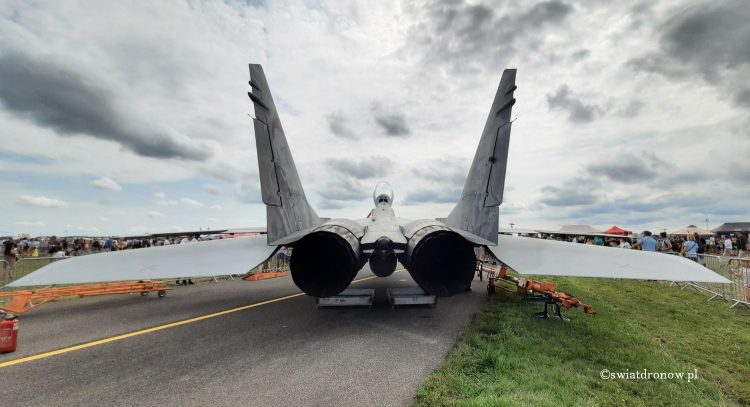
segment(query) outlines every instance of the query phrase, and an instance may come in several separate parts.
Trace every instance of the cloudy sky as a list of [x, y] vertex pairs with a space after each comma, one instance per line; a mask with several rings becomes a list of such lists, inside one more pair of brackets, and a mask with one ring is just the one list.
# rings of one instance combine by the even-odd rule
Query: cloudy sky
[[576, 223], [658, 230], [695, 224], [750, 220], [750, 22], [750, 3], [743, 1], [572, 1], [369, 1], [349, 2], [203, 1], [117, 2], [20, 0], [0, 2], [0, 234], [120, 234], [265, 225], [265, 209], [260, 203], [247, 68], [249, 61], [263, 65], [309, 200], [322, 217], [364, 217], [370, 210], [372, 189], [380, 179], [393, 184], [397, 215], [409, 218], [445, 217], [458, 198], [503, 69], [517, 67], [517, 92], [501, 226], [557, 228]]

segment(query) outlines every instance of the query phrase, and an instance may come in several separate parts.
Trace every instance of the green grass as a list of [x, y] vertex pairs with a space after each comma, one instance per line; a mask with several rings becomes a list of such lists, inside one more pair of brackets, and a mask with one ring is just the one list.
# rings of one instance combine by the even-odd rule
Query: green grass
[[[691, 406], [750, 405], [750, 309], [728, 309], [728, 303], [716, 300], [707, 303], [707, 295], [671, 287], [663, 283], [582, 279], [557, 279], [559, 289], [577, 295], [583, 301], [593, 305], [598, 315], [591, 317], [576, 309], [566, 311], [571, 320], [567, 323], [552, 319], [542, 320], [531, 315], [542, 308], [540, 304], [524, 305], [516, 295], [500, 292], [493, 296], [471, 322], [443, 363], [416, 392], [414, 406], [509, 406], [524, 405], [547, 406], [651, 406], [656, 405]], [[602, 369], [618, 372], [645, 370], [652, 372], [691, 372], [698, 369], [698, 379], [689, 383], [685, 380], [605, 380], [599, 377]]]

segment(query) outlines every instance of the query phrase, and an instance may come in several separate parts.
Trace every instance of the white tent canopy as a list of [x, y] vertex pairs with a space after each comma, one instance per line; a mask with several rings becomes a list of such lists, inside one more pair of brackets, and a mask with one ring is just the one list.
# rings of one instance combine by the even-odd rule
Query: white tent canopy
[[714, 235], [714, 232], [703, 228], [698, 227], [694, 225], [690, 225], [683, 228], [670, 232], [669, 234], [674, 235], [681, 235], [696, 234], [703, 236], [709, 236]]
[[599, 233], [599, 234], [604, 232], [589, 225], [564, 225], [557, 233], [567, 233], [574, 234], [579, 233], [588, 234]]

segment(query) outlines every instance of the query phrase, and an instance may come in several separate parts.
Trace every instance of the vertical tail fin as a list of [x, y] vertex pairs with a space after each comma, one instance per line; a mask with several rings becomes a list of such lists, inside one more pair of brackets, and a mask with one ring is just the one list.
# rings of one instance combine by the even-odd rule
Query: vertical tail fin
[[449, 226], [466, 231], [497, 244], [499, 207], [503, 197], [511, 124], [510, 120], [512, 107], [516, 101], [513, 95], [515, 88], [516, 69], [506, 69], [503, 74], [495, 97], [459, 202], [444, 222]]
[[249, 64], [251, 92], [247, 93], [254, 104], [255, 112], [254, 127], [256, 142], [262, 198], [267, 207], [267, 223], [268, 243], [271, 244], [294, 233], [318, 226], [323, 223], [309, 204], [306, 198], [268, 85], [261, 65]]

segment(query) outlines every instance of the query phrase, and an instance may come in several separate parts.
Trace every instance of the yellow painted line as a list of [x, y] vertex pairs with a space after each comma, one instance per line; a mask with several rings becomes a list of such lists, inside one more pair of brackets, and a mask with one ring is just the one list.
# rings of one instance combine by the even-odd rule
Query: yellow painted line
[[[208, 314], [201, 316], [156, 326], [140, 330], [88, 342], [68, 347], [11, 360], [0, 363], [0, 368], [7, 367], [53, 356], [121, 340], [145, 334], [196, 322], [237, 312], [305, 295], [304, 293], [298, 293], [235, 308]], [[370, 276], [353, 281], [351, 284], [375, 278], [378, 276]], [[395, 272], [404, 271], [400, 269]]]

